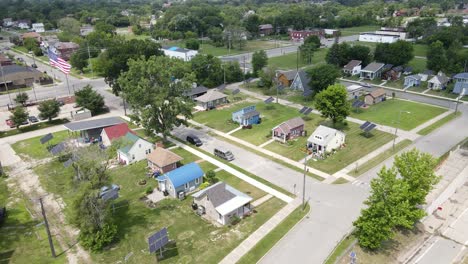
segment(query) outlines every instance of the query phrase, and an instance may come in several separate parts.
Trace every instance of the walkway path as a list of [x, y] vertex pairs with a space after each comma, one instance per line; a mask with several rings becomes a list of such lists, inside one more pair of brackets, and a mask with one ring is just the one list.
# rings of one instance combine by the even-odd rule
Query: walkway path
[[232, 130], [226, 133], [229, 135], [238, 131], [242, 129], [242, 126], [239, 126], [239, 127]]
[[416, 133], [421, 130], [433, 124], [449, 115], [454, 113], [453, 111], [449, 110], [444, 113], [437, 116], [418, 126], [409, 132]]
[[269, 144], [275, 141], [275, 139], [271, 139], [269, 140], [266, 142], [265, 142], [258, 146], [258, 147], [263, 148]]
[[251, 204], [254, 208], [257, 207], [267, 201], [273, 197], [271, 194], [268, 194], [252, 202]]
[[236, 263], [248, 252], [262, 239], [277, 226], [291, 213], [297, 208], [301, 205], [301, 199], [297, 198], [295, 200], [287, 205], [283, 208], [265, 223], [233, 250], [219, 263], [224, 264], [232, 264]]

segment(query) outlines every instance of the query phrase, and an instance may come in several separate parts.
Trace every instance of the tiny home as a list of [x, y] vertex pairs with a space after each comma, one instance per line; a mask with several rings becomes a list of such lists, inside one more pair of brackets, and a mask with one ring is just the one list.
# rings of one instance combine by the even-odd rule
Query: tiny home
[[147, 154], [151, 153], [154, 147], [155, 146], [151, 143], [129, 132], [122, 138], [126, 144], [125, 146], [117, 150], [118, 158], [119, 162], [126, 165], [142, 160], [146, 158]]
[[420, 75], [416, 74], [412, 75], [410, 75], [405, 77], [404, 80], [404, 85], [405, 89], [407, 87], [420, 86], [422, 77]]
[[372, 62], [363, 69], [362, 69], [360, 73], [360, 77], [364, 79], [368, 79], [372, 80], [376, 78], [380, 78], [384, 67], [384, 64], [382, 63]]
[[233, 121], [243, 126], [246, 126], [260, 123], [260, 113], [256, 110], [256, 106], [254, 105], [252, 106], [246, 107], [242, 109], [232, 113], [232, 121]]
[[213, 89], [212, 89], [210, 90], [209, 90], [204, 94], [200, 96], [195, 98], [195, 100], [198, 106], [205, 110], [210, 109], [216, 108], [217, 106], [222, 105], [227, 103], [227, 95], [223, 93], [217, 91]]
[[129, 127], [127, 123], [122, 123], [120, 124], [114, 125], [109, 127], [105, 127], [102, 131], [100, 135], [101, 141], [103, 145], [107, 147], [111, 145], [112, 141], [113, 140], [118, 139], [125, 136], [128, 133], [136, 134]]
[[349, 62], [343, 68], [343, 73], [350, 76], [358, 75], [360, 74], [362, 61], [356, 60], [352, 60]]
[[147, 155], [148, 166], [153, 173], [157, 173], [161, 174], [166, 173], [173, 170], [177, 168], [177, 163], [181, 161], [183, 158], [167, 149], [161, 147], [157, 147], [156, 149]]
[[321, 156], [326, 153], [334, 150], [341, 147], [345, 142], [346, 135], [342, 132], [332, 128], [320, 125], [307, 140], [307, 146], [309, 150], [316, 154]]
[[204, 173], [198, 164], [193, 162], [168, 172], [161, 176], [157, 177], [158, 185], [158, 189], [162, 192], [167, 192], [171, 197], [178, 198], [184, 198], [186, 194], [193, 191], [199, 187], [203, 183], [203, 179]]
[[304, 125], [305, 125], [304, 121], [301, 117], [297, 117], [295, 118], [294, 118], [284, 122], [277, 126], [272, 129], [272, 139], [285, 143], [287, 141], [298, 137], [302, 135], [304, 130]]
[[386, 100], [386, 93], [384, 89], [383, 88], [379, 88], [369, 93], [364, 97], [364, 101], [366, 105], [372, 105]]

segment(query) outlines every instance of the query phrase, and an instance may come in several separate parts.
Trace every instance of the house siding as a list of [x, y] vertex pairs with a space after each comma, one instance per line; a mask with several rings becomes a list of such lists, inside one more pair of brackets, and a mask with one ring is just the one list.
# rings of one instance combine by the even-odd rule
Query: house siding
[[150, 143], [141, 139], [138, 139], [132, 147], [128, 152], [129, 164], [132, 163], [142, 160], [146, 159], [147, 154], [149, 154], [154, 148], [153, 144]]
[[205, 209], [205, 213], [211, 220], [219, 222], [223, 224], [224, 224], [222, 220], [220, 221], [219, 217], [219, 213], [216, 210], [213, 205], [208, 199], [206, 194], [199, 198], [194, 200], [195, 203], [200, 206], [200, 205], [204, 207]]
[[177, 163], [173, 163], [162, 167], [162, 168], [152, 162], [148, 160], [148, 167], [149, 167], [154, 171], [158, 170], [159, 171], [162, 173], [166, 173], [173, 170], [177, 168]]
[[[188, 188], [186, 188], [185, 184], [181, 186], [174, 188], [173, 187], [173, 191], [170, 195], [176, 198], [177, 198], [177, 194], [180, 192], [184, 191], [186, 194], [193, 191], [197, 189], [203, 181], [203, 177], [199, 177], [201, 178], [197, 178], [199, 183], [197, 185], [196, 180], [195, 180], [188, 182]], [[172, 184], [171, 182], [171, 186], [173, 186]]]
[[106, 133], [105, 134], [105, 130], [102, 130], [101, 135], [101, 140], [103, 145], [106, 146], [106, 147], [111, 145], [111, 141], [109, 139]]

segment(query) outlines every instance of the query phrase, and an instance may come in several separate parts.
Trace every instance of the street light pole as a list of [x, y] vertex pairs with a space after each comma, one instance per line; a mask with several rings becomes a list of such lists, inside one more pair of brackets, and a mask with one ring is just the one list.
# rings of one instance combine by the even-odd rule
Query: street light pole
[[397, 123], [395, 127], [395, 132], [393, 142], [393, 146], [392, 148], [393, 152], [395, 150], [395, 146], [398, 129], [398, 125], [400, 124], [401, 113], [404, 112], [408, 114], [409, 114], [412, 112], [400, 110], [398, 116]]
[[306, 181], [306, 172], [307, 166], [306, 168], [307, 160], [308, 153], [307, 150], [307, 145], [306, 147], [304, 163], [304, 167], [303, 182], [303, 194], [302, 201], [303, 207], [302, 209], [304, 210], [306, 206], [305, 201], [305, 191], [306, 187], [305, 189]]

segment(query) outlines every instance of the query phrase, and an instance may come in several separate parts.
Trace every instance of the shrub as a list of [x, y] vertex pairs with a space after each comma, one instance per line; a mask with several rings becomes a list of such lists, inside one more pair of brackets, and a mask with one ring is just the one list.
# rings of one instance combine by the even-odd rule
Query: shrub
[[102, 229], [94, 232], [81, 232], [79, 238], [82, 245], [85, 249], [89, 249], [94, 252], [100, 251], [107, 245], [111, 243], [114, 239], [117, 233], [117, 229], [116, 225], [112, 224], [105, 224]]
[[274, 110], [275, 109], [275, 105], [273, 104], [269, 104], [265, 106], [265, 109], [268, 110]]
[[210, 183], [208, 182], [203, 182], [199, 187], [200, 190], [202, 190], [208, 187], [209, 185], [210, 187]]
[[146, 186], [145, 193], [147, 194], [151, 194], [153, 191], [153, 187], [152, 186], [148, 186], [147, 188]]
[[212, 170], [206, 172], [205, 177], [207, 181], [208, 182], [212, 184], [213, 184], [217, 182], [216, 173]]
[[235, 225], [240, 222], [241, 219], [236, 215], [235, 215], [231, 217], [231, 223], [229, 224], [234, 225]]
[[304, 116], [301, 118], [305, 121], [309, 121], [313, 119], [311, 116]]

